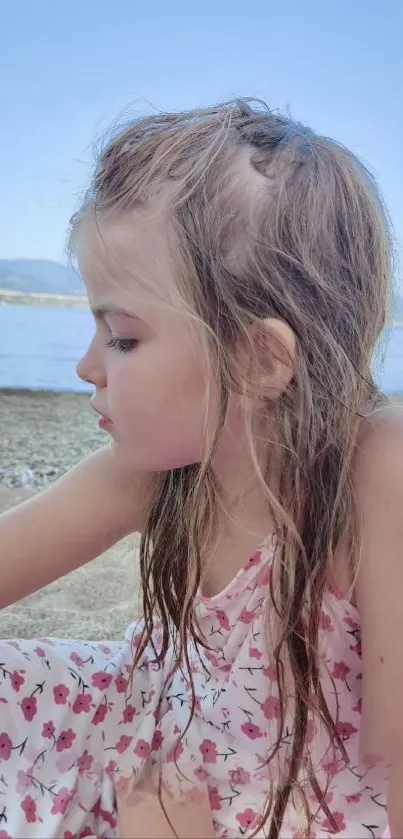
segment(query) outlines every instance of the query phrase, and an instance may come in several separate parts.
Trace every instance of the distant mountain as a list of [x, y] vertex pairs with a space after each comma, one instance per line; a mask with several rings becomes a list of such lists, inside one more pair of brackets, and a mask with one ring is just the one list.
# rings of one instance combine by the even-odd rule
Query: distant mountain
[[66, 266], [50, 260], [30, 259], [19, 259], [15, 260], [0, 260], [0, 288], [22, 292], [26, 294], [39, 293], [60, 294], [64, 295], [73, 294], [85, 294], [85, 289], [82, 279], [73, 267]]

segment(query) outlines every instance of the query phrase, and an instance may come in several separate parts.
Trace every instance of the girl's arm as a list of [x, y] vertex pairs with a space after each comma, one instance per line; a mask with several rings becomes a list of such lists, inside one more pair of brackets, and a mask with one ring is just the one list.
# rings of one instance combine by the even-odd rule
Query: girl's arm
[[363, 709], [361, 743], [362, 758], [378, 756], [381, 760], [380, 770], [385, 772], [385, 764], [389, 767], [388, 814], [391, 837], [398, 839], [403, 836], [403, 425], [402, 418], [390, 412], [384, 412], [382, 416], [377, 414], [367, 427], [357, 460], [356, 485], [358, 535], [361, 541], [361, 557], [356, 591], [362, 629], [363, 673]]
[[115, 459], [108, 446], [85, 459], [48, 488], [22, 504], [0, 516], [0, 607], [4, 607], [38, 589], [93, 559], [129, 533], [142, 530], [146, 510], [147, 488], [150, 482], [145, 475], [126, 473]]

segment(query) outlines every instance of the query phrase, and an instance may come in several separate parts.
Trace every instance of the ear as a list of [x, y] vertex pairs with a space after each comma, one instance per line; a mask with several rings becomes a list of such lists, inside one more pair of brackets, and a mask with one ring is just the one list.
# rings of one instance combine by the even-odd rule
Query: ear
[[297, 341], [294, 332], [284, 321], [274, 318], [268, 318], [253, 325], [250, 337], [254, 348], [255, 362], [258, 366], [258, 398], [276, 400], [282, 395], [294, 377], [297, 359]]

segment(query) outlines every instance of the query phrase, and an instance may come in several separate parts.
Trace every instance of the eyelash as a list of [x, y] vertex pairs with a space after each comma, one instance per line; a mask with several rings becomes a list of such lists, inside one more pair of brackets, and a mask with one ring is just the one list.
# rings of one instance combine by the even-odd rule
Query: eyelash
[[116, 350], [121, 353], [127, 353], [136, 348], [139, 342], [135, 339], [122, 339], [113, 337], [108, 340], [107, 345], [108, 347]]

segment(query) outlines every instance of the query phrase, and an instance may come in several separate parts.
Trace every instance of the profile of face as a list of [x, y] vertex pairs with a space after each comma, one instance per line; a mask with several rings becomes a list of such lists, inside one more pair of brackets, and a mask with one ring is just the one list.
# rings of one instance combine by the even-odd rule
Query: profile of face
[[[94, 314], [96, 328], [92, 342], [77, 368], [78, 375], [94, 386], [93, 406], [107, 420], [114, 451], [119, 460], [136, 469], [147, 471], [162, 471], [200, 462], [208, 428], [214, 424], [214, 384], [208, 371], [204, 354], [196, 337], [198, 327], [179, 302], [174, 276], [175, 268], [162, 221], [142, 210], [115, 221], [96, 222], [89, 217], [83, 221], [78, 243], [78, 261], [87, 289], [90, 306]], [[239, 406], [234, 403], [224, 436], [229, 437], [224, 447], [231, 446], [240, 421]]]

